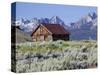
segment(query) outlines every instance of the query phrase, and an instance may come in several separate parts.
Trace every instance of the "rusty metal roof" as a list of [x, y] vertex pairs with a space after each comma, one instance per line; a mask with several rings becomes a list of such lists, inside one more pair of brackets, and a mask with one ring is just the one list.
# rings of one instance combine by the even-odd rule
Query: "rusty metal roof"
[[43, 23], [42, 25], [46, 27], [52, 34], [69, 34], [69, 33], [64, 27], [59, 24], [47, 24]]
[[65, 35], [70, 34], [64, 27], [59, 24], [49, 24], [44, 23], [40, 24], [32, 33], [31, 36], [36, 32], [38, 28], [42, 25], [46, 28], [48, 29], [46, 30], [49, 30], [52, 34], [59, 35]]

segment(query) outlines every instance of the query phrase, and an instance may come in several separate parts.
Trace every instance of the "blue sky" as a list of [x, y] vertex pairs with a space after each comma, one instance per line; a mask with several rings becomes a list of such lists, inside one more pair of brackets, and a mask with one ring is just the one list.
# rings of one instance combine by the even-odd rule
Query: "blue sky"
[[97, 8], [96, 7], [82, 6], [67, 5], [63, 5], [51, 4], [47, 4], [35, 3], [31, 3], [17, 2], [16, 5], [16, 15], [17, 19], [20, 18], [25, 18], [30, 19], [36, 17], [40, 19], [41, 18], [51, 18], [53, 16], [59, 16], [66, 24], [72, 22], [76, 21], [82, 17], [83, 16], [88, 14], [89, 13], [96, 12], [97, 14]]

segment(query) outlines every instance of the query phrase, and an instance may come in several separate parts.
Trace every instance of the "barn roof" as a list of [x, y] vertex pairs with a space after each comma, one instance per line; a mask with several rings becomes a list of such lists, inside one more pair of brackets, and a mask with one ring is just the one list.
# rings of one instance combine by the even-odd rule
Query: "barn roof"
[[[64, 27], [59, 24], [49, 24], [43, 23], [42, 25], [48, 29], [52, 34], [70, 34]], [[35, 31], [40, 27], [36, 28], [36, 30], [34, 31], [33, 31], [32, 35]]]
[[58, 24], [43, 24], [43, 26], [44, 26], [53, 34], [69, 34], [69, 32], [62, 26]]

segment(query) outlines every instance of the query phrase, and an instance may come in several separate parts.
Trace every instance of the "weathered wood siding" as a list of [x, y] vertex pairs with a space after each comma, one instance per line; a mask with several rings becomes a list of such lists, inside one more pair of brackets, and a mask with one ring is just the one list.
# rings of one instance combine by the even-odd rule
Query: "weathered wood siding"
[[34, 33], [32, 37], [33, 41], [45, 41], [43, 40], [47, 41], [52, 40], [52, 36], [50, 32], [43, 26], [42, 25], [40, 26], [39, 27]]

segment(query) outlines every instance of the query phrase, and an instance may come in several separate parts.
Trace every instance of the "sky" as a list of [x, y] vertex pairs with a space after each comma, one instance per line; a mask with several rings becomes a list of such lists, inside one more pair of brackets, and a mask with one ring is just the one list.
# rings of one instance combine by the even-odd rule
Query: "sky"
[[77, 20], [86, 15], [89, 13], [91, 13], [96, 12], [97, 14], [97, 7], [87, 6], [83, 6], [69, 5], [51, 4], [36, 3], [31, 3], [17, 2], [16, 5], [16, 17], [17, 19], [21, 18], [25, 18], [30, 19], [35, 18], [35, 17], [39, 19], [42, 18], [50, 18], [54, 16], [59, 16], [59, 18], [61, 18], [65, 23], [66, 25], [68, 23], [77, 21]]

